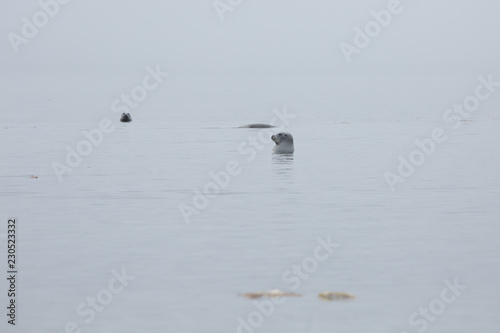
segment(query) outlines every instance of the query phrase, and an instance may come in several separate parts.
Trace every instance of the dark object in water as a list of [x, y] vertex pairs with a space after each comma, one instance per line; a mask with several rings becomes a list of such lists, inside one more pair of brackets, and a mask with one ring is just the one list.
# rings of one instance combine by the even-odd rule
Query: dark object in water
[[120, 121], [123, 122], [131, 122], [132, 120], [131, 115], [128, 113], [122, 113], [121, 118], [120, 116]]
[[253, 299], [264, 297], [274, 298], [279, 297], [298, 297], [302, 296], [301, 294], [297, 294], [292, 292], [283, 292], [277, 289], [276, 289], [269, 291], [259, 292], [240, 294], [240, 296], [241, 296]]
[[344, 300], [353, 299], [356, 297], [353, 295], [348, 293], [342, 292], [323, 292], [319, 294], [318, 297], [322, 299], [331, 301], [334, 300]]
[[265, 124], [258, 123], [256, 124], [251, 124], [238, 127], [240, 128], [272, 128], [276, 127], [276, 126]]

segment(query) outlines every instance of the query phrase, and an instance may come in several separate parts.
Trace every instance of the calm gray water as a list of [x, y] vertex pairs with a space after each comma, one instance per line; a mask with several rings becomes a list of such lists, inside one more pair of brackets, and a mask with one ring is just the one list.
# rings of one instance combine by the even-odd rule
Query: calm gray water
[[[500, 324], [499, 243], [500, 188], [498, 144], [500, 137], [500, 91], [493, 94], [458, 130], [442, 119], [445, 110], [473, 93], [478, 81], [474, 75], [455, 78], [345, 77], [218, 78], [170, 76], [132, 112], [133, 122], [124, 125], [110, 108], [111, 101], [141, 82], [142, 72], [135, 77], [123, 79], [86, 76], [27, 78], [2, 83], [0, 146], [1, 219], [14, 216], [19, 219], [18, 327], [12, 329], [5, 319], [7, 280], [1, 279], [2, 331], [33, 332], [64, 332], [66, 323], [74, 322], [82, 332], [420, 332], [498, 332]], [[256, 303], [237, 294], [278, 289], [288, 292], [292, 285], [283, 281], [283, 274], [313, 257], [320, 236], [340, 245], [300, 281], [299, 296], [289, 298], [268, 316], [256, 315]], [[274, 116], [273, 108], [293, 115], [285, 129], [294, 135], [296, 152], [291, 156], [272, 155], [273, 144], [266, 130], [267, 143], [253, 155], [240, 153], [261, 130], [233, 128], [250, 123], [270, 123]], [[414, 173], [391, 191], [383, 174], [397, 171], [399, 154], [407, 158], [416, 149], [415, 140], [429, 138], [434, 128], [442, 128], [447, 137]], [[66, 146], [75, 147], [105, 118], [112, 119], [115, 129], [59, 183], [52, 167], [54, 161], [65, 163]], [[221, 173], [232, 160], [242, 169], [229, 183], [186, 223], [178, 207], [183, 203], [192, 206], [195, 193], [212, 180], [208, 173]], [[130, 277], [121, 293], [102, 292], [122, 268]], [[349, 301], [321, 301], [316, 294], [325, 291], [349, 292], [357, 297]], [[252, 315], [262, 319], [257, 328], [239, 328], [241, 318], [247, 322]], [[106, 304], [93, 311], [86, 299], [98, 297]], [[447, 289], [446, 280], [467, 287], [454, 293]], [[429, 320], [419, 313], [409, 322], [413, 313], [431, 307]], [[2, 222], [1, 250], [5, 252], [6, 228]], [[87, 315], [76, 312], [82, 302]]]

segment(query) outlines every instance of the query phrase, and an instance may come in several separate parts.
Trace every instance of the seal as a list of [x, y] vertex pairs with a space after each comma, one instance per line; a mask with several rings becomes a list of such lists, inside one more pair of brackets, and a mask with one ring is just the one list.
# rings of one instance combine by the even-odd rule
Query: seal
[[121, 118], [120, 116], [120, 121], [123, 122], [131, 122], [132, 120], [131, 115], [128, 113], [122, 113]]
[[287, 154], [295, 152], [294, 151], [293, 138], [291, 134], [287, 132], [282, 132], [271, 136], [271, 138], [276, 144], [276, 146], [272, 149], [276, 153], [283, 153]]
[[254, 124], [251, 124], [238, 127], [239, 128], [272, 128], [276, 127], [276, 126], [265, 124], [258, 123]]

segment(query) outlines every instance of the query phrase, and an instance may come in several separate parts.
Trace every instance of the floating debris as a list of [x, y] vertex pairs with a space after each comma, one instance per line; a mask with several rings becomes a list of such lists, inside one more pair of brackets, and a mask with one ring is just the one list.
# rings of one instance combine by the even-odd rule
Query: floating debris
[[273, 289], [275, 290], [260, 292], [250, 293], [240, 294], [240, 296], [243, 296], [248, 298], [253, 299], [264, 297], [270, 297], [268, 298], [279, 297], [299, 297], [303, 295], [299, 294], [298, 294], [290, 292], [285, 293], [277, 289]]
[[356, 297], [353, 295], [348, 293], [342, 292], [323, 292], [318, 295], [318, 297], [319, 297], [326, 300], [340, 300], [353, 299]]

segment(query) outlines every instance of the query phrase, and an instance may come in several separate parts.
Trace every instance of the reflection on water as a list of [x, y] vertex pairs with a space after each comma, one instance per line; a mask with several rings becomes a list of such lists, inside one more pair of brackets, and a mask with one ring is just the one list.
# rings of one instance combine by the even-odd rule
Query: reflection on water
[[294, 158], [293, 153], [288, 154], [278, 153], [273, 153], [272, 159], [273, 167], [273, 175], [276, 179], [289, 181], [291, 184], [292, 180], [293, 174], [293, 164]]

